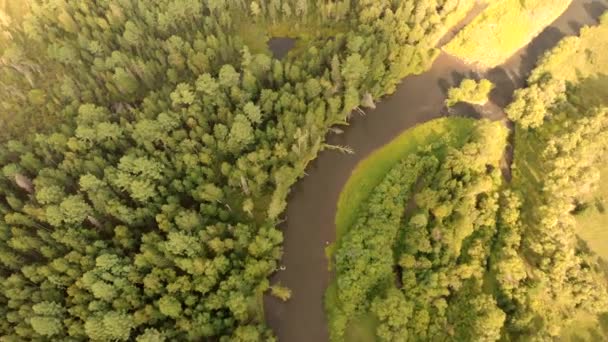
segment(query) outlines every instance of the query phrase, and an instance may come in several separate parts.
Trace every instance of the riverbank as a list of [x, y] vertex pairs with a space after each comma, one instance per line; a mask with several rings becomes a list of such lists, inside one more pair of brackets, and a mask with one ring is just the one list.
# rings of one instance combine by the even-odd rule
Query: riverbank
[[[475, 127], [476, 119], [458, 117], [436, 119], [419, 125], [407, 130], [392, 141], [376, 151], [356, 166], [341, 193], [338, 201], [336, 213], [336, 241], [328, 249], [328, 256], [333, 274], [335, 251], [340, 248], [341, 241], [357, 223], [362, 213], [368, 210], [365, 206], [371, 195], [397, 164], [404, 161], [409, 156], [414, 156], [427, 146], [441, 142], [448, 146], [460, 148], [470, 136]], [[346, 324], [345, 341], [374, 341], [377, 324], [375, 317], [369, 313], [357, 317]], [[339, 298], [339, 291], [335, 274], [325, 296], [325, 305], [328, 313], [333, 313], [333, 320], [339, 320], [343, 318], [341, 311], [343, 306]], [[332, 322], [332, 315], [330, 314], [329, 326], [336, 322]], [[408, 201], [412, 201], [411, 197]]]

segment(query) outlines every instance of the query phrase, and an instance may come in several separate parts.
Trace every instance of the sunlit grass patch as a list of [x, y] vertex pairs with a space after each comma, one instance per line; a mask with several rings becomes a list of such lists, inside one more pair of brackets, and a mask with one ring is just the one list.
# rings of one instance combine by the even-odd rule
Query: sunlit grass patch
[[572, 82], [592, 76], [602, 75], [608, 74], [608, 43], [608, 14], [604, 14], [600, 20], [600, 25], [590, 27], [586, 27], [581, 30], [580, 36], [576, 37], [568, 37], [564, 39], [552, 50], [548, 53], [540, 60], [539, 65], [532, 73], [529, 81], [534, 82], [538, 80], [546, 74], [550, 74], [554, 78]]
[[451, 41], [443, 48], [446, 52], [459, 58], [468, 63], [475, 64], [485, 68], [490, 68], [501, 64], [516, 52], [525, 46], [547, 26], [557, 19], [569, 6], [572, 0], [503, 0], [491, 2], [489, 6]]
[[599, 187], [595, 193], [589, 198], [586, 209], [575, 217], [578, 226], [577, 233], [582, 239], [584, 239], [591, 250], [604, 260], [608, 260], [608, 170], [608, 166], [605, 166], [600, 173], [600, 178]]

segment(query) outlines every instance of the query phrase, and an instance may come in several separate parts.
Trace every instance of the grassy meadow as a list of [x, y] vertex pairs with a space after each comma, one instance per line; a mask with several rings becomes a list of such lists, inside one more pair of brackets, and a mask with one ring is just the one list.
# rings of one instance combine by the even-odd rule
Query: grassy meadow
[[[540, 61], [538, 66], [532, 73], [528, 82], [537, 82], [544, 74], [549, 74], [554, 78], [572, 82], [592, 76], [602, 75], [608, 73], [608, 42], [608, 13], [602, 16], [600, 20], [600, 25], [583, 28], [579, 36], [568, 37], [564, 39], [551, 51], [544, 56]], [[594, 92], [604, 90], [597, 88]]]
[[501, 64], [516, 52], [525, 46], [545, 28], [560, 16], [569, 6], [572, 0], [504, 0], [491, 2], [485, 10], [466, 27], [449, 43], [444, 47], [444, 51], [459, 58], [468, 63], [478, 65], [483, 68], [491, 68]]
[[587, 208], [582, 212], [576, 216], [576, 220], [578, 227], [578, 235], [585, 240], [590, 249], [603, 259], [608, 261], [608, 212], [607, 208], [608, 190], [608, 167], [604, 167], [600, 172], [600, 180], [598, 190], [590, 196]]

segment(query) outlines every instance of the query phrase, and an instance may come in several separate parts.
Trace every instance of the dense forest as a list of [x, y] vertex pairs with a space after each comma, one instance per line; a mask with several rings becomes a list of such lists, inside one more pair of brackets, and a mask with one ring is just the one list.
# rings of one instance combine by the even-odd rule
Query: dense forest
[[[369, 321], [381, 341], [455, 340], [460, 341], [544, 341], [560, 339], [567, 334], [575, 340], [592, 341], [605, 340], [607, 335], [608, 292], [605, 266], [577, 235], [584, 227], [577, 226], [576, 216], [593, 206], [604, 207], [593, 195], [603, 180], [608, 146], [608, 87], [606, 58], [608, 15], [604, 15], [597, 27], [583, 28], [580, 37], [566, 38], [543, 57], [523, 88], [516, 91], [512, 103], [504, 110], [514, 124], [514, 146], [513, 179], [508, 183], [498, 169], [507, 143], [507, 132], [502, 123], [479, 121], [466, 143], [460, 144], [448, 134], [402, 159], [369, 194], [365, 202], [353, 209], [357, 217], [338, 240], [333, 257], [336, 279], [326, 302], [333, 341], [343, 341], [354, 324]], [[473, 81], [465, 80], [462, 85], [449, 91], [448, 105], [475, 97], [487, 99], [487, 92]]]
[[[331, 126], [346, 123], [352, 111], [394, 91], [397, 82], [408, 74], [424, 72], [439, 52], [434, 47], [439, 38], [473, 6], [474, 1], [435, 0], [427, 1], [320, 1], [296, 0], [248, 1], [183, 0], [137, 1], [33, 0], [18, 9], [2, 1], [3, 7], [20, 13], [1, 17], [0, 122], [2, 129], [0, 207], [0, 333], [3, 341], [80, 340], [113, 341], [201, 340], [242, 341], [273, 340], [272, 333], [265, 325], [259, 298], [271, 287], [267, 277], [275, 271], [281, 254], [282, 233], [277, 227], [291, 185], [302, 175], [306, 164], [325, 148], [324, 137]], [[278, 31], [299, 40], [297, 48], [284, 60], [274, 59], [262, 46], [270, 33]]]
[[[474, 0], [98, 0], [33, 0], [0, 2], [0, 341], [276, 341], [265, 321], [262, 298], [266, 293], [287, 300], [292, 291], [269, 281], [283, 255], [281, 221], [290, 189], [321, 150], [349, 148], [326, 143], [325, 134], [394, 91], [402, 78], [428, 70], [440, 52], [436, 44], [479, 3]], [[583, 29], [580, 37], [566, 38], [542, 60], [504, 112], [514, 124], [515, 149], [512, 182], [506, 181], [501, 167], [510, 132], [501, 122], [477, 121], [458, 122], [464, 132], [449, 132], [397, 161], [372, 190], [331, 252], [335, 284], [326, 302], [331, 340], [344, 341], [353, 322], [372, 321], [375, 336], [382, 341], [435, 340], [479, 341], [556, 339], [580, 317], [589, 317], [594, 340], [606, 339], [596, 317], [608, 311], [607, 283], [602, 265], [579, 237], [576, 216], [588, 208], [601, 181], [608, 148], [607, 15], [597, 27]], [[452, 50], [470, 53], [467, 43], [486, 49], [474, 56], [481, 65], [495, 65], [567, 8], [568, 1], [506, 1], [487, 2], [488, 10], [453, 40]], [[478, 42], [467, 37], [498, 14], [505, 5], [535, 19], [512, 35], [503, 49], [492, 50], [493, 38], [502, 37], [506, 26], [498, 25]], [[486, 103], [494, 85], [485, 79], [478, 82], [466, 80], [448, 93], [447, 107], [460, 102]], [[295, 38], [297, 46], [283, 59], [274, 58], [265, 43], [274, 36]]]

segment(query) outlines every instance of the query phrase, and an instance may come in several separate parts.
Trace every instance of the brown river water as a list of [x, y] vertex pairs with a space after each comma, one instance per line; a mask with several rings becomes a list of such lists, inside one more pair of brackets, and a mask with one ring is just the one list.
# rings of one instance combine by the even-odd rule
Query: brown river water
[[[404, 78], [395, 93], [382, 99], [374, 110], [369, 110], [365, 116], [354, 113], [348, 127], [342, 127], [344, 134], [329, 134], [326, 141], [331, 144], [350, 146], [356, 154], [348, 155], [333, 151], [324, 151], [306, 168], [307, 175], [296, 183], [290, 193], [282, 227], [284, 234], [284, 254], [281, 263], [285, 269], [274, 274], [270, 283], [280, 282], [292, 290], [292, 298], [286, 303], [269, 296], [265, 296], [265, 313], [268, 324], [275, 332], [280, 342], [324, 342], [329, 340], [323, 301], [323, 295], [331, 279], [324, 251], [327, 244], [334, 241], [335, 229], [334, 218], [339, 195], [355, 166], [373, 151], [383, 146], [405, 130], [421, 123], [446, 115], [464, 115], [500, 120], [505, 118], [502, 109], [510, 102], [514, 90], [524, 85], [526, 77], [542, 54], [553, 47], [565, 36], [577, 34], [582, 26], [596, 24], [598, 18], [608, 7], [608, 0], [575, 0], [566, 12], [529, 44], [500, 66], [484, 72], [442, 53], [426, 73]], [[491, 103], [483, 107], [458, 106], [448, 114], [444, 108], [447, 88], [459, 84], [464, 77], [477, 78], [486, 77], [497, 85], [491, 96]], [[284, 54], [284, 45], [273, 42], [273, 47]]]

